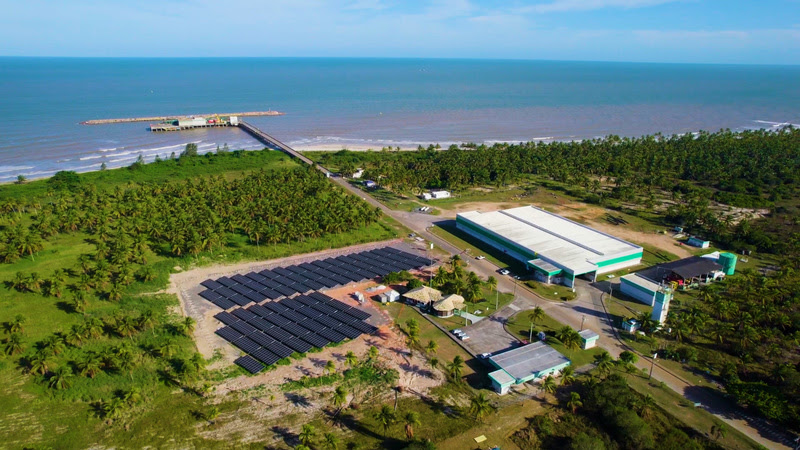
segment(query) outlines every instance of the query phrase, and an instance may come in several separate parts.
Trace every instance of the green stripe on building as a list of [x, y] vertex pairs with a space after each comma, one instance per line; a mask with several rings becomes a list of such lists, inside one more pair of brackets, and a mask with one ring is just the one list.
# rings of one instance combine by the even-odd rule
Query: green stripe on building
[[637, 259], [641, 259], [643, 257], [643, 253], [641, 251], [630, 255], [624, 256], [619, 257], [608, 260], [596, 262], [597, 267], [602, 267], [611, 265], [623, 262], [625, 262]]

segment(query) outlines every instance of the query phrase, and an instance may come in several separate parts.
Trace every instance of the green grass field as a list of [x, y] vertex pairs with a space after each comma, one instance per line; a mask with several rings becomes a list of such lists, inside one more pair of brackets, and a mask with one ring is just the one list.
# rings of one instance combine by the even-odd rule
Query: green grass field
[[[556, 339], [549, 339], [564, 325], [546, 314], [544, 318], [538, 321], [533, 325], [532, 342], [538, 342], [537, 333], [542, 330], [548, 336], [546, 343], [569, 358], [576, 369], [589, 364], [593, 363], [595, 355], [602, 353], [604, 350], [598, 347], [592, 348], [587, 350], [577, 349], [568, 349], [560, 342]], [[519, 339], [528, 340], [531, 335], [531, 323], [528, 317], [529, 312], [523, 311], [511, 317], [505, 326], [507, 332]]]

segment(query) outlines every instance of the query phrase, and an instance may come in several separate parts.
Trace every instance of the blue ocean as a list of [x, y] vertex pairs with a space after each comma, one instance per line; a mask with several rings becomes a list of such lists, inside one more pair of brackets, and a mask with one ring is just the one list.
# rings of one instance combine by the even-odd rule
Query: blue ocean
[[775, 128], [788, 124], [800, 124], [800, 66], [765, 66], [473, 60], [307, 58], [198, 58], [162, 59], [0, 58], [0, 182], [23, 175], [29, 178], [46, 177], [59, 170], [96, 171], [104, 161], [108, 167], [128, 166], [141, 154], [148, 160], [180, 152], [187, 142], [196, 142], [202, 153], [226, 144], [231, 148], [257, 149], [262, 146], [238, 129], [203, 129], [171, 133], [150, 133], [145, 123], [86, 126], [79, 123], [89, 119], [272, 110], [284, 112], [284, 116], [246, 119], [283, 141], [299, 149], [355, 149], [477, 142], [586, 139], [609, 135], [636, 136], [660, 132], [667, 134], [722, 129]]

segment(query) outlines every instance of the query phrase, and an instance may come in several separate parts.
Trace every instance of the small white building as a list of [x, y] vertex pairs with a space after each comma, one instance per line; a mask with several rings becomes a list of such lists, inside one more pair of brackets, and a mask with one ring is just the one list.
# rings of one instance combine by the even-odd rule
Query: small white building
[[688, 239], [687, 243], [688, 245], [696, 247], [705, 249], [710, 247], [710, 241], [706, 240], [693, 236]]
[[584, 350], [592, 348], [597, 346], [597, 342], [600, 336], [595, 332], [588, 329], [586, 329], [579, 332], [581, 339], [582, 344], [581, 347]]
[[394, 290], [390, 290], [388, 291], [380, 294], [379, 296], [381, 303], [389, 303], [394, 302], [400, 299], [400, 293]]
[[237, 126], [239, 125], [239, 121], [238, 116], [230, 116], [229, 118], [229, 122], [231, 126]]
[[637, 332], [640, 327], [641, 326], [639, 322], [635, 319], [631, 318], [622, 322], [622, 329], [627, 332], [631, 334], [633, 334]]
[[352, 174], [351, 178], [355, 179], [360, 178], [362, 177], [364, 173], [364, 169], [362, 168], [357, 168], [355, 172]]
[[355, 297], [358, 302], [363, 304], [365, 301], [365, 297], [362, 292], [357, 291], [353, 293], [354, 298]]
[[421, 197], [425, 200], [440, 199], [450, 198], [452, 194], [448, 191], [444, 190], [435, 190], [428, 193], [423, 193]]

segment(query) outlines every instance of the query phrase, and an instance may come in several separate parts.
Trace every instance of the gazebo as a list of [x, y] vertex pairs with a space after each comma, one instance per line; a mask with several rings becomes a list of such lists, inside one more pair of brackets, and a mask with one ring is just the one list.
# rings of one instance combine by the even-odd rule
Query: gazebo
[[439, 290], [431, 288], [427, 286], [422, 286], [411, 290], [402, 295], [403, 297], [411, 303], [421, 307], [426, 307], [442, 299], [442, 294]]
[[456, 294], [452, 294], [438, 301], [433, 304], [433, 309], [436, 315], [440, 317], [448, 317], [452, 316], [455, 310], [464, 308], [465, 301], [462, 296]]

